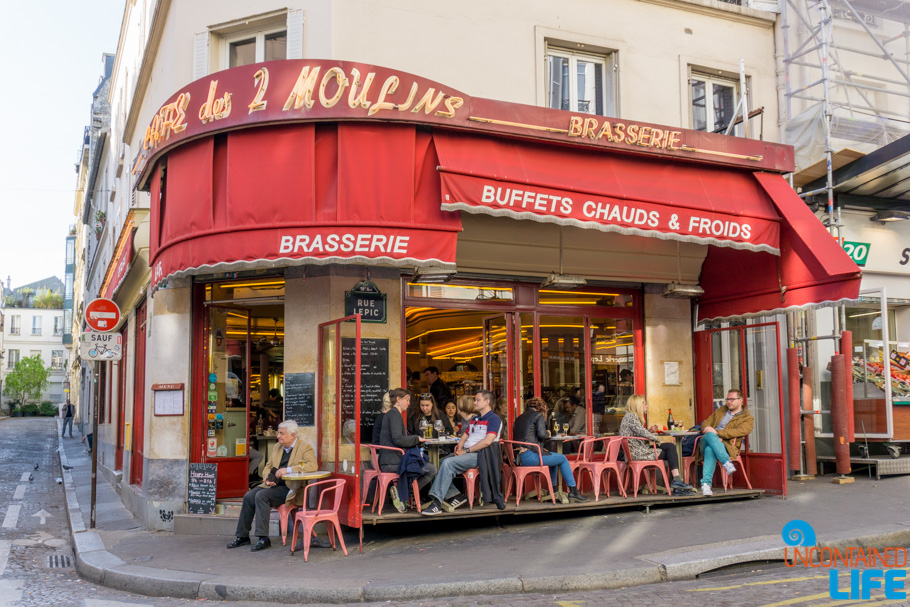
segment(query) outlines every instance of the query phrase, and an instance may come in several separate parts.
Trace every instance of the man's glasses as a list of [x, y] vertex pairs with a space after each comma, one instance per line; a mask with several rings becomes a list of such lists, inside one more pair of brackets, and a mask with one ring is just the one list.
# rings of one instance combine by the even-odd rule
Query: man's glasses
[[742, 397], [736, 397], [732, 398], [726, 398], [725, 400], [728, 402], [736, 401], [737, 400], [741, 400]]

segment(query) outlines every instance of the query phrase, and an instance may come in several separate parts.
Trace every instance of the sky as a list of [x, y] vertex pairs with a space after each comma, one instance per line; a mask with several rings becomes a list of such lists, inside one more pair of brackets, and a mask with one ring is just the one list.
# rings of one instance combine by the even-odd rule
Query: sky
[[5, 285], [8, 275], [14, 288], [54, 275], [62, 279], [65, 267], [65, 239], [70, 225], [77, 221], [73, 213], [76, 178], [75, 166], [80, 152], [84, 127], [90, 123], [91, 96], [103, 72], [102, 53], [115, 53], [125, 4], [124, 0], [50, 0], [43, 2], [0, 2], [0, 115], [3, 144], [0, 148], [0, 277]]

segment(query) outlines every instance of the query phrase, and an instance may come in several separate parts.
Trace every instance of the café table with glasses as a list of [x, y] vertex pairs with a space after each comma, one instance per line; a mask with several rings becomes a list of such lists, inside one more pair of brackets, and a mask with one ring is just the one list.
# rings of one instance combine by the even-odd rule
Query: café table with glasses
[[[580, 441], [585, 439], [589, 436], [580, 434], [572, 435], [567, 434], [568, 424], [563, 424], [563, 433], [550, 436], [546, 441], [552, 441], [556, 451], [559, 454], [563, 454], [565, 442]], [[554, 487], [555, 495], [556, 499], [564, 504], [568, 504], [568, 494], [560, 490], [562, 477], [560, 469], [557, 466], [557, 481]], [[532, 491], [525, 495], [525, 499], [530, 499], [531, 495], [536, 498], [536, 492]]]

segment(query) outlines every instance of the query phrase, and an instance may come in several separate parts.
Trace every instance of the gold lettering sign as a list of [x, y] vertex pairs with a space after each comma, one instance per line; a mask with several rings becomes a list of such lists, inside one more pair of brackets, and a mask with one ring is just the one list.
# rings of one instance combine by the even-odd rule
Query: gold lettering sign
[[162, 107], [147, 128], [143, 141], [143, 149], [148, 150], [156, 148], [160, 142], [168, 140], [171, 133], [180, 133], [186, 129], [185, 114], [191, 98], [190, 93], [184, 92], [179, 95], [175, 101]]
[[601, 123], [597, 118], [572, 116], [566, 133], [571, 137], [578, 137], [620, 143], [664, 150], [681, 150], [680, 139], [681, 131], [667, 131], [657, 128], [630, 123], [605, 120]]
[[231, 110], [231, 93], [226, 93], [221, 97], [216, 97], [218, 84], [218, 80], [213, 80], [210, 84], [208, 96], [206, 101], [200, 108], [199, 113], [199, 117], [203, 124], [215, 120], [219, 120], [229, 117]]

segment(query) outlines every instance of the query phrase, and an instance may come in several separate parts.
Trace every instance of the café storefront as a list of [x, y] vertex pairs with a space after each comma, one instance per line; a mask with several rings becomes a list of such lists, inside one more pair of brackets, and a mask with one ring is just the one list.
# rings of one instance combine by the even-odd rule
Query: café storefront
[[[648, 394], [652, 423], [662, 423], [670, 412], [688, 426], [705, 417], [713, 404], [698, 365], [710, 365], [710, 352], [698, 346], [698, 320], [760, 318], [797, 306], [822, 305], [856, 297], [860, 273], [780, 176], [792, 169], [792, 147], [470, 97], [441, 84], [385, 68], [346, 62], [289, 59], [231, 69], [189, 84], [165, 103], [147, 128], [144, 149], [132, 167], [138, 186], [151, 192], [149, 252], [153, 309], [183, 317], [189, 330], [171, 334], [192, 353], [188, 370], [150, 366], [148, 384], [187, 384], [185, 423], [149, 428], [185, 445], [188, 462], [218, 463], [218, 498], [240, 497], [247, 488], [253, 439], [268, 440], [258, 425], [273, 389], [282, 394], [281, 415], [298, 420], [322, 467], [350, 481], [343, 520], [359, 527], [359, 480], [365, 444], [384, 389], [409, 385], [413, 372], [435, 365], [456, 396], [483, 386], [493, 391], [510, 426], [526, 396], [576, 396], [585, 404], [590, 428], [596, 391], [603, 393], [604, 415], [599, 431], [615, 431], [625, 398], [633, 392]], [[784, 491], [783, 453], [767, 452], [752, 485]]]

